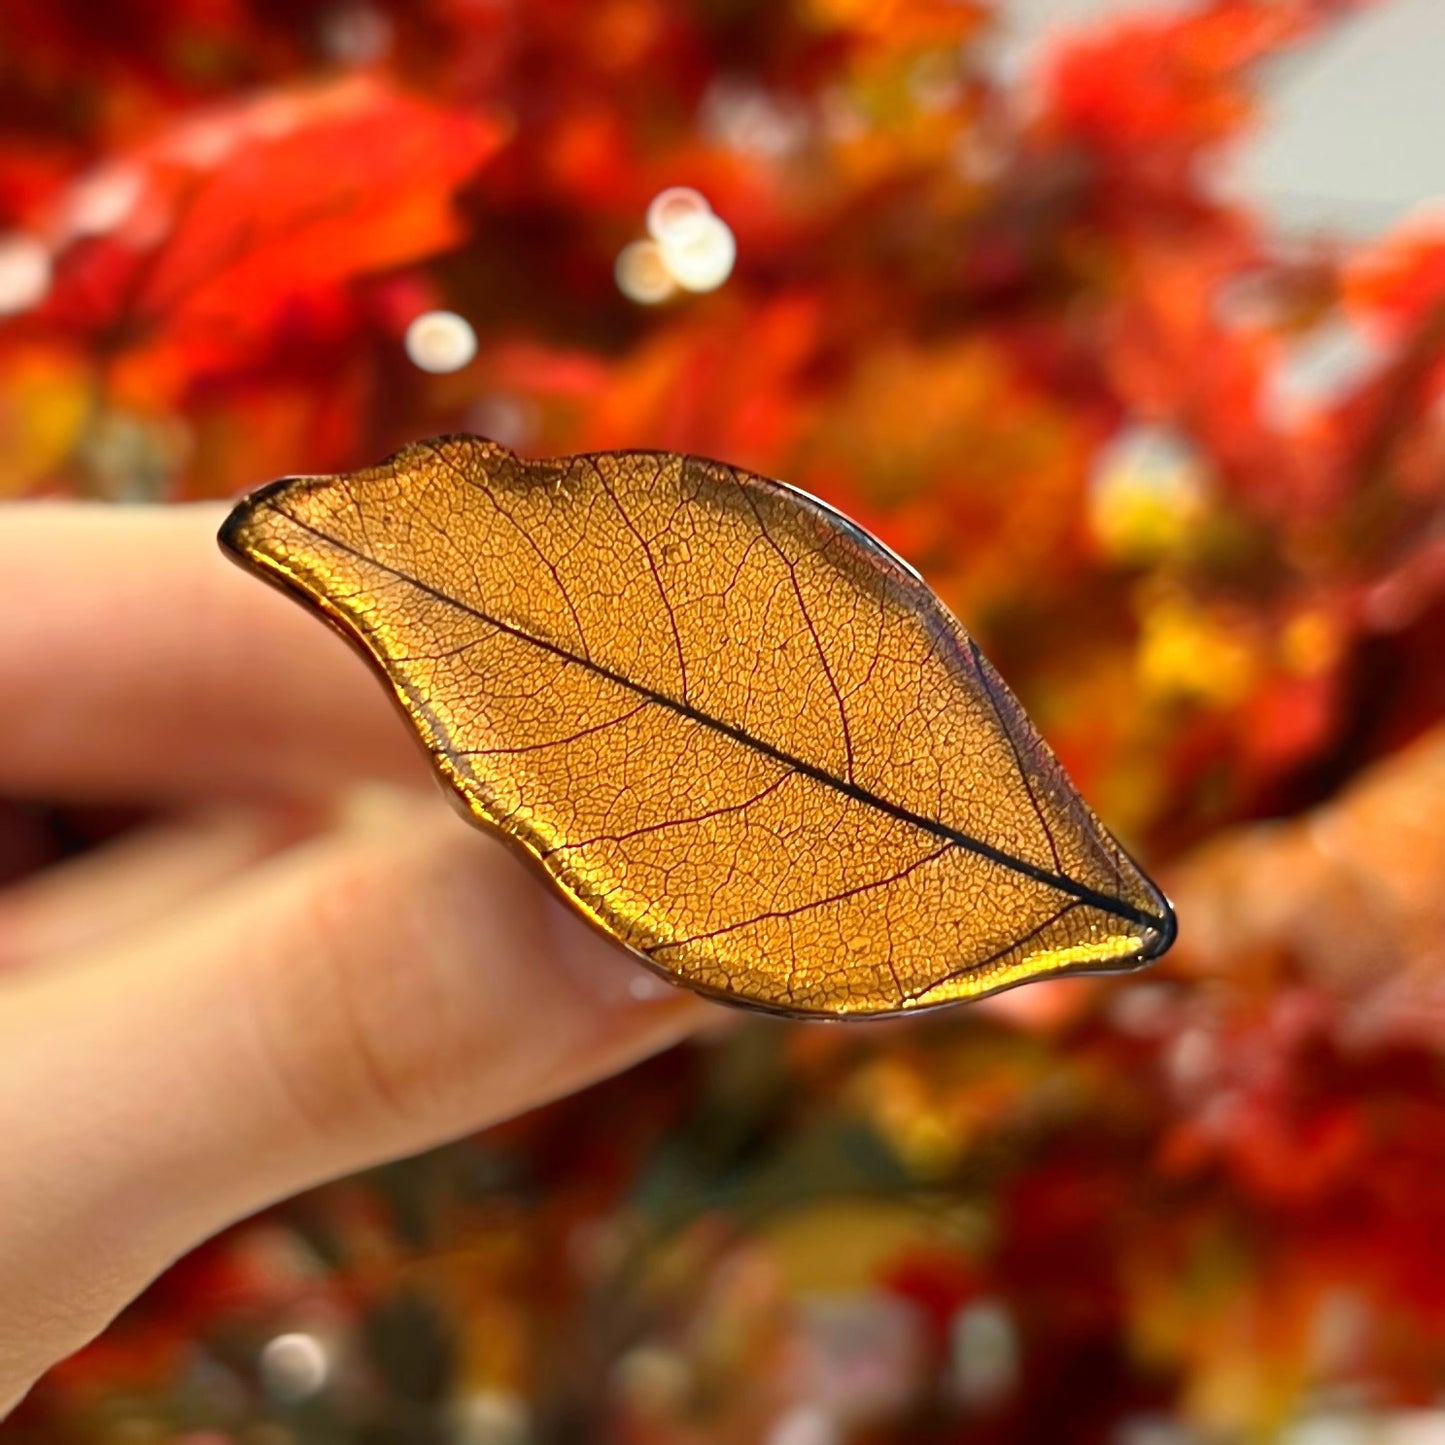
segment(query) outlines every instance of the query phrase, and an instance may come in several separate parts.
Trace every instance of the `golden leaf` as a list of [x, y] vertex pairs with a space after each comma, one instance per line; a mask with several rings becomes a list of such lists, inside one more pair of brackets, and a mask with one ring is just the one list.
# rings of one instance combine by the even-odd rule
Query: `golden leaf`
[[1061, 971], [1128, 969], [1150, 961], [1172, 943], [1175, 919], [1166, 900], [1094, 818], [978, 647], [912, 570], [846, 518], [798, 491], [715, 462], [672, 454], [606, 453], [530, 463], [481, 438], [453, 437], [410, 445], [387, 463], [349, 475], [282, 479], [245, 499], [222, 528], [224, 548], [322, 612], [373, 659], [469, 814], [521, 847], [587, 917], [663, 974], [713, 996], [796, 1015], [878, 1015], [960, 1000]]

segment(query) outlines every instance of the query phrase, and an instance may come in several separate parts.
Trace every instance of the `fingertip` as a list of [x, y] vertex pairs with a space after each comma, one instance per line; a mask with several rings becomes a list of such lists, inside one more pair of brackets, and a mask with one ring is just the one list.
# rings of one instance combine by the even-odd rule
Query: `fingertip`
[[15, 796], [136, 802], [314, 792], [363, 776], [422, 783], [426, 770], [419, 749], [366, 665], [313, 618], [225, 561], [214, 544], [223, 509], [213, 502], [161, 507], [17, 503], [5, 508], [0, 527], [0, 614], [25, 619], [0, 637], [0, 666], [12, 695], [29, 704], [0, 713], [0, 787]]

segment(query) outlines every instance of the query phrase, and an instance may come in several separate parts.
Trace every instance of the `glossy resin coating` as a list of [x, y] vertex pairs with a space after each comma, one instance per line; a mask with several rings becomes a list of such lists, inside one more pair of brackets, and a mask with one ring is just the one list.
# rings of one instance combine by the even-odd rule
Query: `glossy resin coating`
[[382, 465], [345, 476], [284, 479], [243, 500], [224, 526], [221, 542], [235, 557], [311, 604], [358, 643], [388, 681], [444, 777], [474, 818], [518, 844], [587, 917], [668, 977], [727, 1000], [797, 1015], [872, 1016], [947, 1004], [1061, 972], [1129, 970], [1163, 953], [1175, 935], [1170, 904], [1095, 818], [974, 641], [912, 570], [846, 518], [801, 492], [709, 460], [661, 453], [606, 453], [530, 463], [481, 438], [450, 437], [412, 445]]

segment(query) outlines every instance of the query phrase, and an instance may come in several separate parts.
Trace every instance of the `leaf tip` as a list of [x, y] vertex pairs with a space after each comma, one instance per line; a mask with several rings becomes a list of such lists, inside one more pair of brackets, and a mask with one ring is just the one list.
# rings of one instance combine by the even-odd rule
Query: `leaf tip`
[[217, 541], [223, 553], [243, 566], [254, 567], [257, 541], [257, 516], [262, 507], [289, 485], [294, 478], [285, 478], [268, 484], [243, 496], [234, 506], [223, 522], [217, 534]]
[[1153, 963], [1169, 951], [1177, 940], [1178, 932], [1177, 914], [1171, 902], [1163, 892], [1156, 889], [1155, 903], [1158, 911], [1152, 922], [1145, 927], [1138, 963], [1140, 967]]

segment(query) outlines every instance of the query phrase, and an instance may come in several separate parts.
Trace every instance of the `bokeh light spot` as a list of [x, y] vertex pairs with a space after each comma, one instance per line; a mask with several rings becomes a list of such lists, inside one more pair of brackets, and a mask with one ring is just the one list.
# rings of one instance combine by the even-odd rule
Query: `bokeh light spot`
[[661, 303], [676, 293], [677, 285], [665, 261], [662, 249], [655, 240], [640, 240], [629, 243], [619, 254], [615, 266], [615, 277], [619, 290], [629, 299], [640, 304], [651, 305]]
[[678, 186], [664, 189], [649, 204], [646, 219], [647, 232], [659, 244], [678, 243], [697, 233], [713, 213], [707, 200], [694, 188]]
[[49, 253], [46, 247], [35, 238], [18, 234], [0, 237], [0, 315], [9, 315], [24, 311], [37, 304], [44, 296], [50, 285], [52, 271]]
[[325, 1384], [329, 1370], [327, 1355], [322, 1345], [313, 1335], [296, 1332], [279, 1335], [269, 1341], [262, 1351], [260, 1362], [261, 1376], [268, 1394], [282, 1402], [296, 1402], [312, 1396]]
[[474, 330], [466, 319], [451, 311], [438, 310], [425, 313], [414, 319], [406, 329], [405, 348], [408, 356], [419, 369], [436, 374], [455, 372], [470, 363], [477, 353], [477, 340]]
[[721, 286], [731, 274], [736, 258], [736, 241], [730, 228], [716, 215], [709, 213], [690, 226], [686, 234], [674, 234], [661, 243], [662, 257], [668, 271], [679, 286], [691, 292], [709, 292]]

